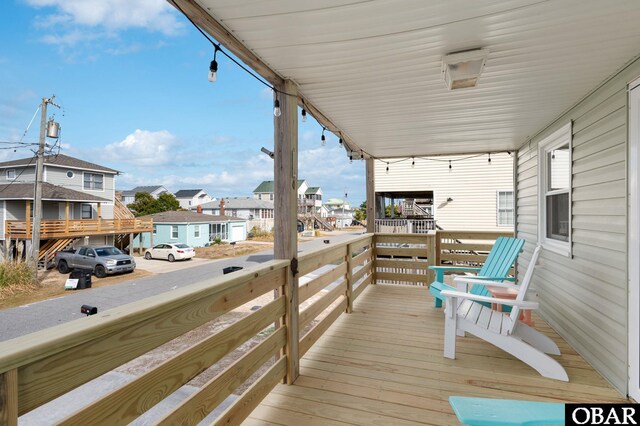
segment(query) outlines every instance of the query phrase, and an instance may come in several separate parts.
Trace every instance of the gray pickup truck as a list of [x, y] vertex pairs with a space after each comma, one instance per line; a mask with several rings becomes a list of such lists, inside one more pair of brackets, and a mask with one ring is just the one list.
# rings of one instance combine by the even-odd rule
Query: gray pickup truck
[[97, 278], [102, 278], [109, 274], [132, 272], [136, 266], [134, 258], [124, 253], [115, 247], [111, 246], [82, 246], [76, 249], [58, 252], [56, 253], [54, 261], [60, 273], [66, 273], [75, 268], [92, 270]]

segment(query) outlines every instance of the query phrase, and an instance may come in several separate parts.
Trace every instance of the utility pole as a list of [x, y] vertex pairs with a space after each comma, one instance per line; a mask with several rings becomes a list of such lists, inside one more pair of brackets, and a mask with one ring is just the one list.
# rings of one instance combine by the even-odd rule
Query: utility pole
[[[40, 243], [42, 211], [42, 189], [43, 183], [44, 161], [45, 139], [48, 132], [46, 118], [48, 103], [59, 108], [59, 106], [53, 102], [54, 96], [50, 98], [42, 98], [41, 115], [39, 144], [37, 153], [36, 172], [34, 191], [33, 222], [31, 252], [31, 259], [34, 269], [35, 278], [37, 279], [37, 272]], [[55, 132], [47, 136], [58, 137], [56, 128]]]

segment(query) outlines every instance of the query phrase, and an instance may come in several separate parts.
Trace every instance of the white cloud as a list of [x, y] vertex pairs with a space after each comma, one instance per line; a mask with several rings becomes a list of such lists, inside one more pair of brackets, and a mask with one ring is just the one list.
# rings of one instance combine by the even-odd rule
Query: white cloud
[[177, 14], [167, 1], [162, 0], [25, 0], [29, 5], [40, 8], [45, 7], [54, 7], [58, 12], [43, 18], [37, 25], [41, 27], [52, 27], [59, 24], [67, 24], [71, 23], [89, 27], [100, 27], [110, 31], [116, 31], [131, 28], [140, 28], [169, 35], [173, 35], [179, 32], [183, 26], [176, 18]]
[[175, 158], [175, 151], [177, 148], [177, 137], [167, 130], [155, 131], [142, 130], [138, 129], [124, 139], [125, 140], [107, 145], [100, 153], [108, 160], [136, 166], [157, 166], [170, 164]]

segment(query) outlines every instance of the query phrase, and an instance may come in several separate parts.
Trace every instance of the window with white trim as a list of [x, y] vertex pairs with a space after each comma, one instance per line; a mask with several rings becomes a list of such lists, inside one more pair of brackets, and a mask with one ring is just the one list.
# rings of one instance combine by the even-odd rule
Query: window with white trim
[[6, 172], [6, 179], [9, 180], [15, 180], [16, 178], [16, 170], [14, 169], [8, 169]]
[[171, 225], [171, 238], [174, 239], [178, 239], [179, 234], [178, 231], [178, 226], [176, 225]]
[[103, 190], [103, 184], [104, 176], [103, 174], [89, 173], [84, 173], [84, 190]]
[[571, 252], [571, 187], [572, 165], [572, 126], [571, 122], [549, 136], [539, 143], [539, 232], [539, 241], [548, 249], [568, 256]]
[[497, 226], [514, 226], [514, 206], [513, 191], [497, 191]]
[[194, 238], [199, 238], [200, 236], [200, 225], [194, 225]]

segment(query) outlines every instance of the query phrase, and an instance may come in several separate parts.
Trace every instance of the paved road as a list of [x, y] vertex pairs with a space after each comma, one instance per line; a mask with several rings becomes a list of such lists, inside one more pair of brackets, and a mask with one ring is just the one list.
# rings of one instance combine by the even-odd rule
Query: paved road
[[[34, 303], [0, 311], [0, 342], [83, 317], [80, 313], [81, 305], [86, 304], [98, 307], [100, 312], [161, 293], [169, 291], [214, 277], [222, 275], [222, 268], [229, 266], [251, 267], [270, 260], [274, 257], [271, 250], [245, 256], [208, 263], [193, 267], [124, 282], [106, 287], [88, 289], [79, 291], [57, 298]], [[310, 250], [324, 246], [323, 239], [328, 239], [332, 242], [340, 242], [362, 232], [333, 235], [299, 245], [299, 252]]]

